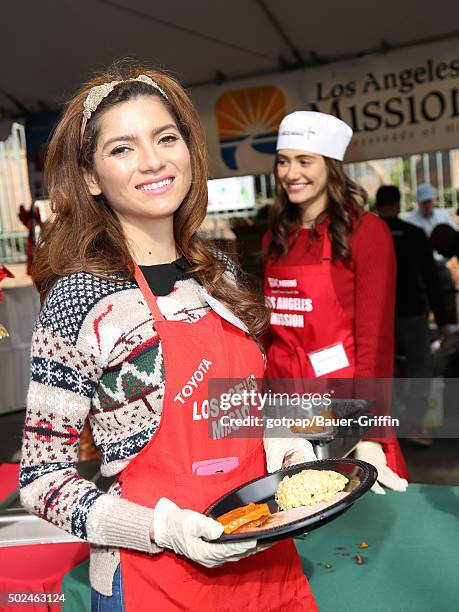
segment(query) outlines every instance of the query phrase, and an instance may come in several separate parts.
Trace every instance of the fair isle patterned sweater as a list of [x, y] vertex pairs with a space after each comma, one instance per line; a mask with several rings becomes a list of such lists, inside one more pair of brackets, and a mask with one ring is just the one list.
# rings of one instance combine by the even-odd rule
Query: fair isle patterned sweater
[[[58, 279], [45, 301], [35, 326], [32, 341], [32, 367], [24, 431], [20, 478], [22, 504], [28, 510], [91, 544], [90, 580], [93, 587], [103, 595], [111, 595], [113, 575], [119, 563], [119, 548], [124, 547], [150, 553], [161, 552], [150, 540], [149, 530], [153, 517], [153, 510], [122, 499], [116, 481], [107, 494], [98, 490], [95, 484], [82, 478], [74, 466], [78, 458], [79, 438], [85, 419], [89, 416], [95, 442], [103, 456], [101, 471], [106, 477], [118, 474], [152, 438], [160, 421], [164, 391], [164, 372], [161, 344], [152, 324], [152, 316], [136, 282], [107, 281], [87, 273], [78, 273]], [[173, 291], [167, 296], [158, 298], [158, 304], [166, 319], [195, 322], [210, 310], [200, 292], [198, 282], [185, 274], [176, 280]]]

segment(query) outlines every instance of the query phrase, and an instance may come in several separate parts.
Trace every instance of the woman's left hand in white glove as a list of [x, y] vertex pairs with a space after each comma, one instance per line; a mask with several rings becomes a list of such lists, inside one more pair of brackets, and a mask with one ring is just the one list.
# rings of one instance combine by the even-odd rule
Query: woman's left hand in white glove
[[267, 471], [271, 473], [283, 468], [296, 464], [311, 461], [316, 461], [317, 459], [311, 443], [306, 439], [296, 436], [286, 428], [278, 428], [274, 430], [265, 431], [264, 443], [267, 465]]

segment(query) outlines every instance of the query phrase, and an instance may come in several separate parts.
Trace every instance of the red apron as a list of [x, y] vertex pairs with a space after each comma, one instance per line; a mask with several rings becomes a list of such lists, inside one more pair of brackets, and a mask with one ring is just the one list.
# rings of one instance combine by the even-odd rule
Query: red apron
[[[265, 267], [264, 292], [273, 307], [270, 330], [272, 337], [272, 342], [268, 350], [266, 379], [275, 378], [309, 379], [317, 377], [309, 356], [310, 354], [341, 343], [349, 364], [328, 373], [324, 377], [343, 378], [353, 378], [355, 373], [355, 350], [354, 321], [344, 311], [337, 296], [332, 279], [332, 246], [326, 226], [323, 236], [323, 246], [321, 262], [315, 264], [287, 266], [278, 261], [273, 263], [268, 260]], [[397, 439], [393, 437], [382, 438], [365, 438], [382, 443], [388, 466], [400, 476], [408, 478], [408, 472]], [[291, 305], [290, 309], [284, 306]]]
[[[263, 444], [260, 438], [223, 437], [214, 440], [209, 437], [206, 403], [208, 399], [207, 377], [244, 379], [251, 375], [259, 378], [263, 376], [264, 364], [260, 350], [251, 337], [222, 318], [212, 310], [195, 323], [165, 320], [140, 270], [136, 266], [136, 279], [153, 316], [155, 328], [161, 340], [164, 362], [166, 383], [161, 422], [151, 441], [129, 464], [121, 474], [122, 498], [153, 508], [160, 497], [168, 497], [180, 507], [202, 512], [215, 500], [232, 489], [266, 472]], [[127, 549], [120, 550], [126, 612], [157, 610], [162, 612], [182, 610], [201, 612], [252, 610], [287, 610], [291, 611], [318, 610], [304, 573], [293, 540], [287, 540], [250, 557], [209, 570], [169, 550], [151, 555]], [[240, 464], [229, 472], [206, 475], [193, 475], [192, 463], [235, 456]]]

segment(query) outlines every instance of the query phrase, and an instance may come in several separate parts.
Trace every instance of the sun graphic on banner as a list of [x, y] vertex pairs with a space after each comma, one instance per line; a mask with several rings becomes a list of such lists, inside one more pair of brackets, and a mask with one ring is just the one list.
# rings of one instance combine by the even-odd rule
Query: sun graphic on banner
[[279, 123], [286, 113], [285, 95], [281, 89], [272, 85], [253, 87], [225, 92], [217, 101], [215, 109], [221, 155], [226, 166], [232, 170], [238, 170], [245, 163], [253, 168], [257, 157], [262, 159], [258, 159], [261, 171], [265, 171], [266, 163], [266, 155], [274, 156]]

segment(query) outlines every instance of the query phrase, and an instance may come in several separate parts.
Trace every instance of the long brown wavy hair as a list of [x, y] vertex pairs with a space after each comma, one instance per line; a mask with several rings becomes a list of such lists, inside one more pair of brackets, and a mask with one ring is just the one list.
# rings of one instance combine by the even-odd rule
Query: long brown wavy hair
[[[209, 249], [196, 233], [205, 217], [207, 205], [207, 150], [204, 130], [196, 110], [188, 95], [177, 81], [165, 71], [155, 70], [127, 61], [120, 61], [83, 85], [68, 103], [50, 141], [45, 164], [45, 173], [53, 217], [43, 230], [37, 248], [33, 264], [32, 277], [43, 300], [58, 277], [84, 271], [105, 278], [119, 278], [121, 283], [133, 277], [133, 260], [119, 220], [103, 196], [92, 197], [84, 179], [84, 171], [91, 171], [103, 113], [115, 105], [140, 96], [157, 96], [173, 117], [189, 149], [192, 174], [190, 190], [174, 215], [174, 234], [177, 245], [191, 265], [191, 269], [208, 292], [221, 301], [246, 324], [252, 334], [260, 333], [268, 325], [268, 313], [262, 296], [253, 292], [241, 277], [235, 287], [225, 275], [226, 265]], [[167, 101], [153, 86], [137, 81], [121, 82], [100, 104], [89, 120], [80, 146], [83, 104], [91, 88], [112, 81], [126, 81], [140, 74], [148, 76], [167, 94]]]
[[[366, 192], [345, 174], [342, 162], [329, 158], [324, 157], [328, 173], [327, 182], [328, 203], [326, 209], [317, 218], [314, 223], [311, 234], [311, 241], [318, 237], [318, 232], [314, 231], [315, 227], [327, 218], [329, 219], [328, 231], [332, 244], [332, 255], [334, 260], [347, 260], [351, 258], [351, 249], [349, 243], [349, 237], [355, 230], [363, 211], [363, 206], [366, 201]], [[276, 191], [275, 201], [270, 219], [270, 240], [266, 250], [266, 256], [274, 261], [286, 255], [296, 240], [301, 223], [301, 209], [298, 205], [291, 203], [277, 176], [277, 163], [275, 163]]]

